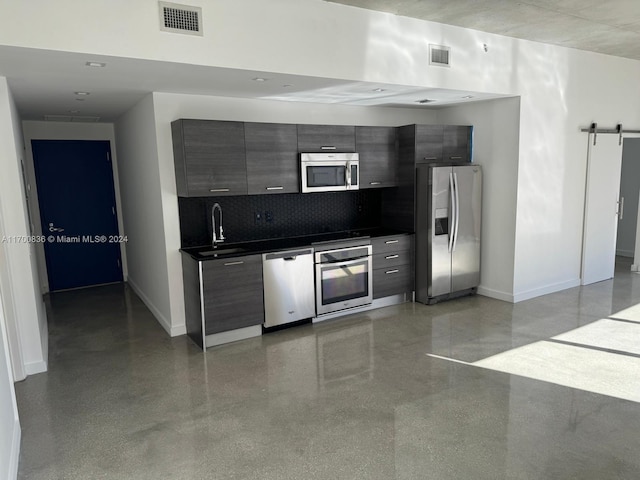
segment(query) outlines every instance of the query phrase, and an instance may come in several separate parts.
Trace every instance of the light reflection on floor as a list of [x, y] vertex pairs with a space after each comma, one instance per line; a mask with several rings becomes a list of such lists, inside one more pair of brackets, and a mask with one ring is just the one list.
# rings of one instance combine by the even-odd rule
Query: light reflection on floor
[[629, 400], [640, 402], [640, 303], [611, 314], [606, 318], [552, 337], [547, 341], [541, 341], [523, 346], [476, 361], [473, 365], [480, 367], [558, 384], [587, 391]]

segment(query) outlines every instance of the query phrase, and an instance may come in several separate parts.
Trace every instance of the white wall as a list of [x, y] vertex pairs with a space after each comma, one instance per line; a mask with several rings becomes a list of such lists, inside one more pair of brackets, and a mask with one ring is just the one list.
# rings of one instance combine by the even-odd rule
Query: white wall
[[5, 318], [3, 312], [3, 299], [0, 294], [0, 424], [3, 428], [0, 428], [0, 479], [17, 479], [17, 474], [20, 446], [21, 432], [11, 369], [9, 357]]
[[636, 231], [638, 212], [638, 200], [640, 192], [640, 138], [625, 138], [623, 143], [622, 164], [620, 191], [620, 196], [624, 198], [624, 208], [623, 217], [618, 224], [618, 232], [616, 250], [617, 255], [634, 258], [636, 239]]
[[163, 217], [162, 192], [159, 169], [153, 100], [152, 95], [148, 95], [133, 108], [119, 119], [115, 126], [117, 145], [119, 182], [124, 226], [122, 234], [127, 235], [126, 249], [128, 261], [128, 282], [153, 313], [165, 330], [172, 336], [185, 334], [184, 313], [176, 319], [172, 317], [171, 298], [177, 294], [169, 290], [170, 275], [167, 266], [165, 228]]
[[[109, 141], [112, 155], [113, 176], [115, 193], [119, 233], [123, 232], [122, 212], [117, 167], [117, 160], [114, 128], [112, 123], [83, 123], [32, 121], [23, 121], [22, 126], [25, 143], [25, 151], [26, 155], [25, 168], [29, 185], [29, 203], [31, 214], [32, 229], [36, 235], [42, 235], [42, 231], [33, 158], [32, 140], [100, 140]], [[41, 292], [44, 293], [49, 292], [49, 288], [44, 250], [44, 244], [36, 243], [36, 250]], [[122, 263], [124, 280], [127, 280], [127, 266], [125, 245], [121, 244]]]
[[[43, 301], [38, 286], [38, 277], [34, 244], [19, 239], [30, 235], [21, 165], [24, 158], [22, 135], [18, 114], [5, 78], [0, 76], [0, 172], [0, 214], [5, 235], [17, 241], [0, 243], [6, 263], [0, 264], [0, 286], [8, 307], [5, 311], [10, 332], [15, 332], [17, 338], [12, 337], [12, 350], [19, 349], [25, 374], [32, 374], [46, 371], [48, 346], [46, 315]], [[14, 344], [15, 339], [20, 343]]]
[[[502, 237], [514, 239], [513, 301], [517, 301], [579, 284], [587, 136], [578, 130], [594, 121], [604, 128], [621, 122], [630, 128], [640, 127], [640, 98], [637, 94], [640, 62], [494, 35], [466, 29], [314, 0], [194, 0], [191, 4], [203, 6], [204, 37], [160, 33], [157, 25], [157, 1], [96, 0], [79, 5], [75, 0], [39, 1], [36, 16], [32, 3], [10, 0], [0, 21], [0, 44], [82, 52], [246, 69], [249, 79], [254, 71], [289, 73], [361, 81], [370, 81], [499, 93], [521, 96], [515, 230], [499, 232]], [[452, 66], [446, 69], [428, 65], [428, 44], [445, 44], [452, 48]], [[173, 242], [173, 226], [167, 225], [167, 246]], [[331, 117], [333, 123], [342, 123], [339, 113]], [[47, 27], [54, 22], [58, 27], [53, 32]], [[212, 111], [206, 116], [215, 118], [217, 113]], [[168, 184], [161, 178], [163, 189]]]
[[519, 56], [522, 62], [531, 61], [529, 67], [519, 69], [522, 74], [522, 91], [516, 235], [516, 247], [514, 281], [514, 300], [518, 301], [574, 286], [579, 285], [586, 169], [587, 135], [578, 130], [595, 120], [602, 127], [612, 127], [621, 122], [631, 128], [640, 124], [639, 96], [629, 93], [637, 90], [640, 62], [630, 62], [617, 58], [573, 50], [548, 47], [532, 43]]
[[[162, 208], [164, 231], [166, 242], [164, 256], [167, 260], [170, 302], [171, 301], [170, 314], [173, 329], [184, 328], [184, 306], [181, 259], [178, 251], [180, 247], [180, 237], [177, 198], [170, 123], [174, 120], [181, 118], [212, 119], [221, 120], [287, 123], [303, 123], [394, 126], [415, 123], [433, 123], [435, 119], [435, 112], [416, 109], [380, 108], [280, 102], [275, 101], [156, 93], [153, 95], [154, 105], [157, 148], [149, 147], [149, 155], [153, 149], [157, 151], [162, 197]], [[155, 181], [154, 176], [144, 180], [149, 183]], [[147, 262], [155, 262], [156, 258], [148, 257]], [[118, 132], [118, 142], [121, 143], [121, 136]], [[125, 173], [121, 168], [121, 173], [124, 177]]]
[[[510, 81], [511, 50], [491, 43], [492, 35], [329, 3], [320, 0], [191, 0], [188, 4], [203, 7], [203, 37], [167, 33], [159, 30], [157, 0], [94, 0], [80, 3], [76, 0], [38, 1], [36, 10], [34, 3], [17, 0], [5, 0], [0, 25], [0, 44], [64, 51], [78, 51], [98, 54], [263, 71], [282, 72], [357, 80], [385, 81], [421, 85], [445, 82], [452, 89], [471, 81], [459, 76], [454, 69], [430, 69], [428, 59], [428, 43], [451, 45], [458, 66], [464, 65], [473, 83], [508, 91]], [[481, 48], [482, 43], [489, 43], [491, 49], [487, 55]], [[487, 57], [498, 58], [488, 64], [483, 63]], [[20, 25], [31, 25], [24, 30]]]
[[[452, 107], [438, 111], [437, 123], [450, 124], [467, 124], [474, 125], [474, 136], [473, 151], [474, 161], [483, 167], [483, 193], [481, 255], [481, 280], [478, 293], [507, 301], [513, 301], [513, 278], [515, 247], [515, 225], [516, 221], [519, 136], [520, 98], [508, 98]], [[511, 232], [507, 236], [503, 232]]]

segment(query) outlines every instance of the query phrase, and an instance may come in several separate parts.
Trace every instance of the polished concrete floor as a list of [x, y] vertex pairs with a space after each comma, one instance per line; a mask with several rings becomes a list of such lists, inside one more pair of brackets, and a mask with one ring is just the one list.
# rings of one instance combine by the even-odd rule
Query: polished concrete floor
[[639, 479], [640, 471], [640, 403], [559, 384], [479, 367], [475, 363], [587, 326], [640, 302], [640, 275], [628, 273], [629, 263], [622, 262], [614, 280], [533, 299], [513, 305], [477, 295], [432, 306], [411, 303], [313, 325], [304, 325], [202, 352], [185, 337], [169, 338], [136, 295], [124, 284], [53, 294], [47, 298], [50, 334], [49, 373], [29, 377], [16, 385], [22, 433], [19, 479], [74, 479], [476, 479]]

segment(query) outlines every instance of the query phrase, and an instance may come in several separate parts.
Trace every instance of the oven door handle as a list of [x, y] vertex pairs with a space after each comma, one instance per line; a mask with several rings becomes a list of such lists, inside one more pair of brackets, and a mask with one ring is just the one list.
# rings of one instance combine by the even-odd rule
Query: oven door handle
[[322, 268], [324, 266], [334, 266], [346, 267], [354, 264], [361, 263], [365, 260], [365, 261], [370, 260], [371, 256], [361, 256], [363, 257], [358, 257], [354, 259], [344, 260], [339, 260], [331, 262], [326, 262], [318, 263], [318, 267]]

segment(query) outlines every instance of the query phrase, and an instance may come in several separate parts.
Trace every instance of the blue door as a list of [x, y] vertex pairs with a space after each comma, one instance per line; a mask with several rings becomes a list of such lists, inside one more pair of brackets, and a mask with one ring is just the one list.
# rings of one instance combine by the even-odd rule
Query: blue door
[[116, 213], [110, 146], [108, 141], [44, 140], [32, 140], [32, 146], [43, 237], [47, 237], [44, 246], [50, 291], [82, 287], [122, 281], [120, 243]]

